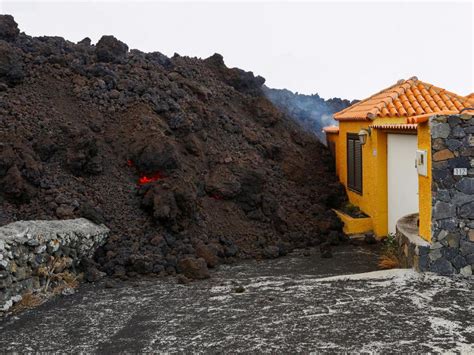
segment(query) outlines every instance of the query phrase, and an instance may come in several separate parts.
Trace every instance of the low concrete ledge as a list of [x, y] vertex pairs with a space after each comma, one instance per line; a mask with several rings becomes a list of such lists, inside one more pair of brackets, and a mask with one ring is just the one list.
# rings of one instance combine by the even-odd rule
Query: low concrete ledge
[[[20, 300], [22, 294], [38, 290], [48, 282], [48, 275], [45, 275], [45, 270], [51, 274], [55, 272], [66, 272], [75, 273], [77, 267], [83, 259], [92, 257], [97, 248], [105, 243], [109, 230], [105, 225], [96, 225], [86, 219], [79, 219], [52, 221], [20, 221], [0, 227], [0, 316], [5, 312], [16, 302]], [[52, 265], [52, 261], [61, 261], [56, 271]]]

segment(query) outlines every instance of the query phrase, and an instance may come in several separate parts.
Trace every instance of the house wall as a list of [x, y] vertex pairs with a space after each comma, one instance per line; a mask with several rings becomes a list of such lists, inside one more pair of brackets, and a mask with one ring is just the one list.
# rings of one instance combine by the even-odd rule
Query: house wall
[[334, 138], [328, 135], [328, 139], [334, 139], [336, 142], [336, 171], [342, 184], [345, 186], [350, 202], [358, 206], [361, 210], [372, 218], [372, 222], [374, 233], [378, 236], [385, 236], [387, 233], [387, 175], [386, 171], [387, 167], [387, 136], [385, 132], [373, 129], [370, 137], [362, 148], [363, 170], [363, 190], [362, 195], [347, 188], [347, 133], [357, 133], [362, 129], [368, 129], [369, 125], [373, 123], [372, 121], [348, 121], [339, 123], [339, 134]]
[[431, 186], [432, 177], [431, 150], [431, 139], [429, 127], [428, 123], [419, 124], [417, 131], [418, 137], [418, 150], [427, 150], [427, 177], [418, 175], [419, 189], [419, 234], [424, 240], [431, 241], [431, 201], [432, 197]]

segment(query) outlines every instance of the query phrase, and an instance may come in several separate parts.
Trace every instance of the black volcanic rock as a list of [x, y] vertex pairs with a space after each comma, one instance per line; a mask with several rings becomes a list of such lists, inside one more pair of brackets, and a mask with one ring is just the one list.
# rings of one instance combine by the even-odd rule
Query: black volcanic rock
[[23, 60], [19, 51], [14, 47], [8, 43], [4, 41], [0, 40], [0, 81], [12, 86], [22, 81], [24, 76], [23, 67]]
[[13, 41], [18, 37], [20, 30], [19, 32], [18, 26], [14, 19], [11, 15], [0, 15], [0, 39], [2, 40], [9, 41]]
[[115, 62], [119, 63], [125, 58], [128, 51], [128, 46], [124, 43], [120, 41], [113, 36], [109, 35], [106, 35], [101, 37], [96, 46], [96, 53], [98, 61], [105, 62]]

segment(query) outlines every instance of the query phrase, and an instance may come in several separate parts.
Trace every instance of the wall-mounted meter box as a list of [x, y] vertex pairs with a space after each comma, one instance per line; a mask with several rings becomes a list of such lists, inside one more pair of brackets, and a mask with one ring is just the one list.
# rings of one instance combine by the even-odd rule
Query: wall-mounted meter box
[[417, 170], [419, 175], [423, 176], [427, 176], [427, 168], [428, 164], [427, 159], [427, 151], [425, 150], [417, 150], [416, 153], [416, 164]]

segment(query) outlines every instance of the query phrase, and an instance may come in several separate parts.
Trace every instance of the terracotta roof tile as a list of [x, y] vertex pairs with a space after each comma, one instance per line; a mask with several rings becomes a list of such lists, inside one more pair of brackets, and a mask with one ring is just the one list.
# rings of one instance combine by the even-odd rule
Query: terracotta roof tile
[[435, 114], [442, 111], [449, 111], [458, 112], [466, 107], [474, 106], [474, 93], [464, 97], [453, 93], [446, 90], [421, 81], [414, 77], [407, 80], [400, 81], [396, 84], [377, 93], [335, 114], [334, 117], [337, 120], [362, 120], [373, 119], [381, 117], [412, 117], [427, 114]]
[[326, 126], [328, 127], [324, 127], [323, 130], [326, 133], [339, 133], [339, 127], [337, 126]]

